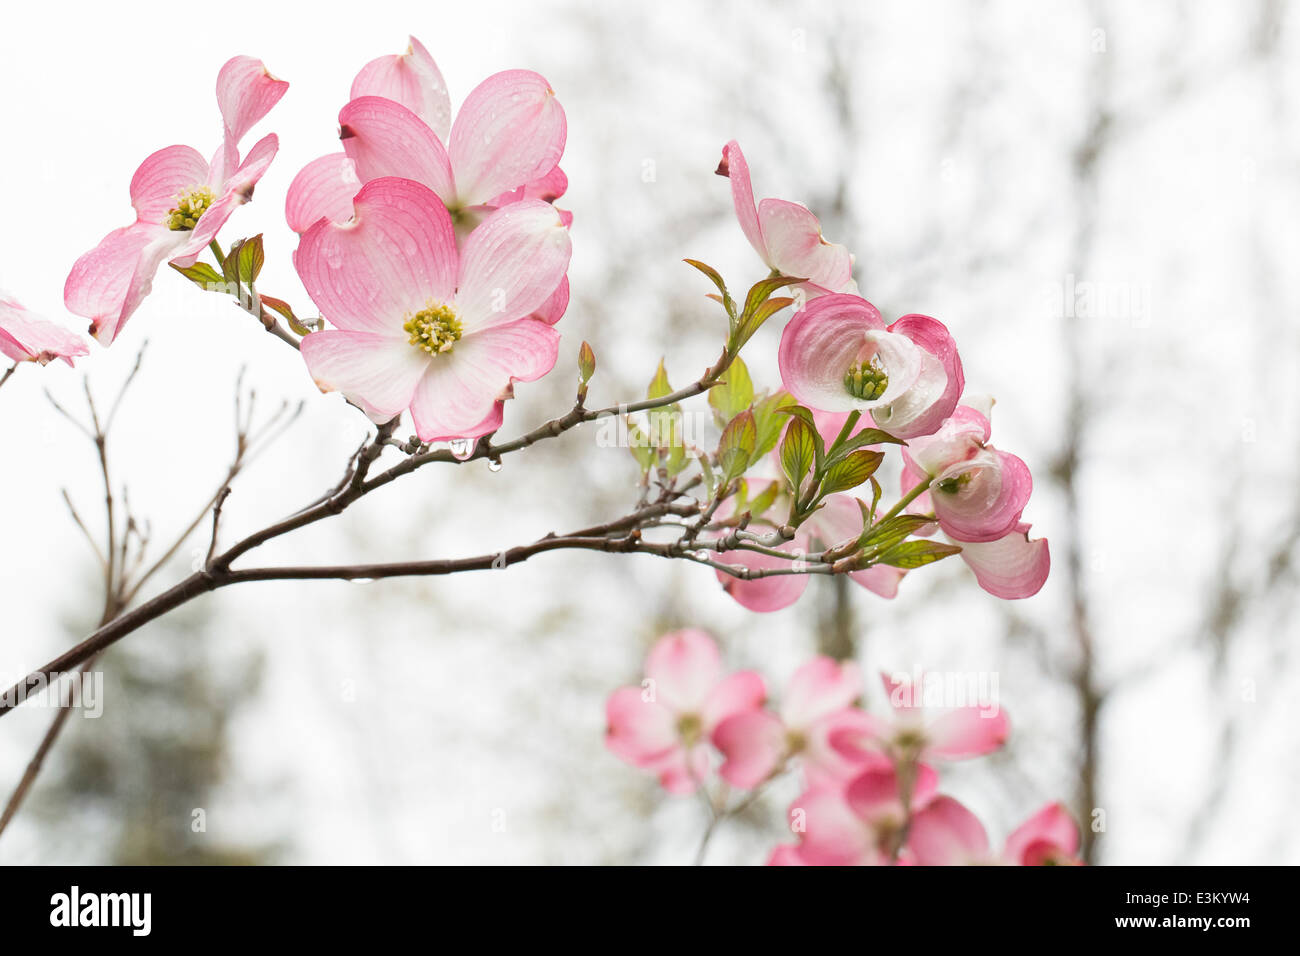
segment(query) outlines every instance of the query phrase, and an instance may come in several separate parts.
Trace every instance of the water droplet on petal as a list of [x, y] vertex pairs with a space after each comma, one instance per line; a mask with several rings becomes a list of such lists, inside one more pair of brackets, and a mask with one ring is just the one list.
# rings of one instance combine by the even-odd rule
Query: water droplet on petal
[[458, 460], [464, 461], [469, 458], [472, 451], [472, 445], [468, 439], [458, 438], [450, 441], [449, 448], [452, 455]]

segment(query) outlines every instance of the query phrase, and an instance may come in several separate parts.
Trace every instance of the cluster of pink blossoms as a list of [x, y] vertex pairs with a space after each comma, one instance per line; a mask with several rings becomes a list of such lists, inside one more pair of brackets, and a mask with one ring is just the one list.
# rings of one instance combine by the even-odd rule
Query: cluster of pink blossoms
[[1049, 804], [1016, 829], [996, 853], [979, 819], [955, 799], [939, 794], [935, 764], [989, 754], [1006, 742], [1008, 719], [994, 702], [970, 702], [955, 706], [929, 706], [922, 686], [884, 676], [891, 713], [883, 718], [860, 707], [864, 681], [857, 665], [818, 656], [795, 671], [776, 708], [769, 708], [764, 679], [752, 670], [726, 674], [715, 642], [700, 630], [682, 630], [662, 636], [647, 655], [643, 684], [614, 690], [607, 701], [607, 747], [623, 760], [656, 774], [668, 792], [687, 795], [720, 779], [731, 788], [753, 792], [787, 773], [799, 773], [805, 789], [789, 808], [789, 824], [798, 842], [776, 847], [768, 860], [772, 865], [939, 865], [980, 864], [1045, 865], [1078, 863], [1078, 829], [1061, 804]]
[[[406, 54], [379, 57], [360, 69], [339, 119], [343, 151], [314, 161], [299, 173], [288, 190], [285, 217], [302, 239], [293, 260], [305, 288], [332, 328], [305, 335], [300, 348], [309, 372], [322, 390], [337, 390], [379, 423], [409, 411], [421, 441], [471, 439], [497, 430], [514, 382], [536, 380], [555, 366], [559, 337], [553, 327], [568, 306], [569, 215], [551, 205], [568, 187], [559, 163], [568, 131], [563, 110], [546, 80], [531, 71], [513, 70], [492, 75], [471, 92], [454, 118], [442, 74], [424, 47], [413, 38]], [[149, 293], [162, 263], [190, 269], [208, 247], [223, 261], [217, 235], [237, 207], [248, 202], [278, 149], [276, 134], [268, 134], [241, 157], [240, 141], [280, 100], [289, 85], [271, 75], [259, 60], [240, 56], [224, 64], [216, 83], [224, 140], [210, 163], [189, 146], [168, 146], [145, 159], [130, 184], [136, 223], [112, 232], [74, 265], [65, 287], [66, 308], [91, 320], [91, 334], [107, 346]]]
[[[1032, 489], [1031, 473], [1020, 458], [990, 446], [989, 400], [963, 396], [966, 381], [956, 344], [944, 324], [927, 315], [909, 314], [887, 324], [876, 307], [860, 296], [851, 274], [853, 258], [844, 247], [825, 241], [817, 218], [802, 205], [770, 198], [755, 204], [748, 166], [737, 142], [726, 145], [718, 172], [729, 178], [736, 215], [745, 234], [766, 265], [776, 273], [806, 279], [796, 287], [805, 301], [783, 330], [778, 356], [782, 383], [794, 401], [811, 411], [825, 446], [873, 427], [904, 443], [901, 493], [911, 515], [934, 515], [934, 523], [913, 528], [910, 533], [928, 537], [939, 529], [955, 544], [985, 590], [1006, 599], [1029, 597], [1041, 589], [1050, 569], [1047, 539], [1029, 540], [1029, 525], [1021, 520]], [[831, 494], [796, 530], [795, 536], [777, 548], [795, 556], [844, 542], [863, 528], [851, 497]], [[808, 583], [805, 576], [773, 576], [741, 581], [719, 575], [729, 593], [745, 607], [763, 612], [784, 608], [798, 599]], [[858, 583], [884, 597], [894, 597], [904, 571], [878, 563], [851, 575]], [[780, 566], [782, 557], [741, 551], [725, 554], [728, 560], [755, 570]]]

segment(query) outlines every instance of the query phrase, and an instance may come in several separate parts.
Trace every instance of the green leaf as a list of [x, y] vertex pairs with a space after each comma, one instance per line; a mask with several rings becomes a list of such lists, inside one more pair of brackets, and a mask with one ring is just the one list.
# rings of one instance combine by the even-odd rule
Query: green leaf
[[728, 346], [733, 353], [738, 352], [768, 319], [777, 312], [795, 302], [792, 298], [781, 297], [767, 300], [757, 307], [754, 312], [743, 317], [733, 334]]
[[824, 442], [811, 411], [803, 406], [794, 405], [781, 407], [778, 411], [792, 416], [806, 423], [812, 431], [815, 445], [815, 467], [819, 473], [822, 469], [822, 463], [825, 455]]
[[780, 493], [780, 484], [775, 481], [766, 482], [766, 488], [750, 502], [748, 509], [754, 519], [760, 518], [772, 505]]
[[683, 261], [696, 269], [711, 280], [719, 291], [719, 296], [709, 296], [722, 304], [728, 315], [729, 321], [729, 329], [734, 330], [737, 319], [735, 304], [727, 288], [724, 280], [717, 270], [703, 262], [688, 258]]
[[866, 428], [850, 437], [827, 457], [827, 467], [846, 458], [856, 450], [868, 445], [883, 444], [896, 444], [903, 445], [907, 443], [877, 428]]
[[628, 421], [628, 445], [631, 453], [640, 466], [643, 473], [648, 473], [653, 466], [657, 454], [656, 450], [651, 444], [648, 437], [642, 429], [634, 422]]
[[921, 515], [899, 514], [865, 529], [858, 543], [863, 547], [867, 546], [879, 550], [887, 550], [908, 537], [926, 525], [933, 523], [933, 519]]
[[671, 394], [673, 390], [668, 378], [662, 357], [656, 372], [647, 389], [646, 398], [652, 400], [661, 398]]
[[224, 277], [209, 264], [201, 262], [197, 262], [189, 267], [181, 267], [171, 263], [170, 267], [204, 290], [224, 293], [228, 291]]
[[263, 236], [259, 234], [238, 245], [237, 261], [239, 278], [241, 282], [247, 285], [252, 285], [259, 277], [265, 262], [265, 255], [263, 245]]
[[724, 279], [718, 271], [711, 266], [701, 261], [688, 258], [685, 258], [684, 262], [696, 269], [710, 279], [718, 289], [720, 294], [727, 297], [729, 294]]
[[743, 473], [749, 464], [757, 442], [757, 433], [753, 413], [746, 411], [734, 417], [724, 430], [718, 448], [718, 462], [723, 475], [723, 481], [728, 484]]
[[272, 310], [284, 318], [293, 332], [301, 337], [319, 329], [314, 329], [297, 318], [289, 304], [282, 300], [269, 296], [261, 296], [261, 302], [264, 307]]
[[816, 460], [816, 447], [815, 430], [800, 417], [792, 417], [780, 447], [780, 457], [782, 469], [797, 497], [804, 480]]
[[828, 495], [854, 488], [868, 480], [876, 471], [884, 458], [884, 452], [865, 450], [859, 450], [829, 465], [826, 470], [820, 489], [820, 495]]
[[588, 383], [593, 375], [596, 368], [596, 360], [594, 352], [588, 342], [584, 340], [581, 345], [578, 359], [578, 363], [581, 380], [583, 384]]
[[914, 569], [930, 564], [954, 554], [960, 553], [960, 547], [944, 543], [924, 540], [901, 542], [877, 558], [877, 563], [905, 569]]
[[[763, 304], [768, 301], [776, 291], [784, 286], [801, 283], [803, 279], [782, 275], [767, 277], [752, 286], [747, 295], [742, 317], [747, 319], [755, 315]], [[788, 299], [786, 305], [794, 300]]]
[[262, 238], [260, 234], [251, 238], [237, 241], [232, 245], [222, 264], [223, 274], [228, 282], [250, 287], [260, 274], [265, 258], [263, 248]]
[[708, 399], [720, 427], [725, 427], [737, 414], [750, 408], [754, 398], [753, 385], [745, 364], [737, 357], [732, 362], [725, 373], [725, 380], [709, 390]]
[[757, 460], [775, 448], [787, 421], [781, 410], [794, 404], [794, 398], [784, 391], [779, 391], [773, 395], [763, 399], [754, 405], [753, 409], [758, 436], [753, 461]]

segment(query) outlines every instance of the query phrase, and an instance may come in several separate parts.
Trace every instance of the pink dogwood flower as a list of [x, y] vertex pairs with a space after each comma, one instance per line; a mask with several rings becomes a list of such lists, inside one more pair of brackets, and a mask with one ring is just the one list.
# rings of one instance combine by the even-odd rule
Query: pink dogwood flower
[[811, 788], [794, 802], [789, 811], [792, 828], [802, 830], [799, 845], [784, 851], [771, 861], [780, 865], [850, 866], [860, 865], [887, 865], [908, 860], [898, 859], [909, 818], [921, 811], [934, 797], [938, 782], [937, 774], [928, 765], [918, 764], [911, 771], [911, 778], [908, 782], [887, 758], [876, 755], [865, 770], [845, 785]]
[[216, 92], [223, 123], [223, 142], [210, 163], [190, 146], [169, 146], [148, 156], [133, 176], [130, 191], [137, 218], [135, 224], [113, 231], [75, 263], [65, 285], [66, 308], [91, 320], [90, 332], [103, 344], [109, 346], [150, 291], [157, 270], [167, 260], [184, 268], [193, 264], [216, 236], [234, 210], [251, 199], [255, 187], [278, 151], [278, 138], [272, 133], [258, 141], [241, 161], [238, 143], [270, 110], [286, 92], [289, 83], [273, 78], [260, 60], [240, 55], [228, 61], [218, 73]]
[[827, 242], [823, 237], [817, 217], [804, 206], [790, 201], [769, 198], [755, 204], [749, 168], [737, 142], [731, 141], [725, 146], [717, 173], [729, 179], [736, 214], [745, 236], [768, 268], [781, 274], [806, 280], [801, 287], [809, 297], [836, 292], [857, 292], [857, 287], [852, 277], [853, 258], [845, 247]]
[[0, 353], [15, 362], [35, 362], [43, 366], [56, 359], [62, 359], [70, 366], [74, 365], [74, 358], [87, 355], [88, 348], [82, 339], [62, 326], [36, 315], [0, 291]]
[[351, 217], [351, 201], [363, 185], [378, 178], [394, 176], [416, 180], [430, 188], [447, 206], [462, 238], [498, 207], [526, 199], [555, 200], [567, 187], [567, 179], [557, 169], [567, 135], [566, 116], [547, 80], [532, 71], [512, 70], [494, 74], [472, 90], [449, 127], [450, 104], [440, 72], [425, 48], [414, 39], [404, 57], [382, 57], [363, 68], [352, 86], [352, 98], [339, 113], [340, 135], [345, 152], [323, 157], [306, 166], [291, 183], [286, 203], [286, 217], [292, 229], [303, 234], [322, 217], [341, 224]]
[[339, 390], [377, 422], [387, 421], [409, 408], [421, 441], [475, 438], [500, 428], [503, 401], [511, 395], [514, 381], [534, 381], [550, 371], [556, 361], [559, 335], [548, 323], [531, 317], [551, 296], [567, 270], [572, 245], [554, 207], [537, 200], [524, 200], [494, 212], [458, 249], [450, 216], [440, 199], [423, 184], [400, 178], [379, 178], [365, 185], [356, 196], [353, 216], [343, 225], [322, 218], [303, 237], [293, 260], [307, 291], [333, 329], [310, 334], [300, 343], [304, 360], [321, 390]]
[[1008, 838], [1000, 854], [993, 853], [984, 826], [970, 810], [951, 797], [938, 796], [912, 818], [908, 836], [908, 848], [917, 864], [929, 866], [979, 865], [1082, 865], [1077, 855], [1079, 839], [1076, 825], [1059, 802], [1048, 805], [1015, 830]]
[[657, 640], [646, 659], [645, 680], [640, 687], [621, 687], [609, 696], [606, 708], [607, 721], [606, 746], [627, 763], [657, 773], [663, 788], [674, 794], [692, 793], [710, 773], [709, 739], [717, 727], [729, 717], [762, 707], [766, 695], [762, 678], [751, 670], [725, 675], [716, 643], [702, 631], [690, 629], [670, 633]]
[[783, 333], [778, 356], [783, 384], [798, 402], [813, 409], [834, 413], [867, 412], [878, 428], [904, 440], [932, 433], [952, 414], [964, 387], [963, 369], [954, 341], [943, 324], [925, 315], [906, 315], [887, 327], [876, 307], [857, 295], [835, 294], [814, 299], [792, 318]]
[[952, 701], [926, 702], [926, 677], [918, 684], [882, 673], [882, 681], [891, 706], [891, 718], [883, 718], [865, 711], [856, 711], [831, 733], [830, 744], [846, 758], [864, 760], [874, 753], [884, 752], [897, 762], [965, 759], [990, 753], [1003, 745], [1009, 734], [1009, 723], [1004, 711], [993, 701], [974, 701], [955, 705]]
[[987, 414], [968, 405], [960, 405], [933, 435], [913, 438], [905, 449], [901, 485], [905, 494], [929, 478], [931, 487], [912, 503], [911, 510], [921, 513], [933, 512], [942, 530], [962, 548], [961, 555], [986, 591], [1004, 599], [1028, 598], [1040, 590], [1050, 572], [1050, 554], [1047, 539], [1028, 539], [1029, 525], [1020, 519], [1032, 491], [1032, 477], [1026, 464], [1018, 457], [990, 446], [991, 428]]
[[829, 737], [842, 716], [862, 693], [862, 676], [856, 663], [842, 663], [820, 655], [798, 669], [787, 686], [778, 711], [752, 710], [728, 718], [713, 731], [712, 742], [725, 758], [718, 774], [731, 785], [750, 790], [774, 776], [790, 759], [798, 759], [811, 787], [844, 780], [851, 769], [859, 765], [830, 746]]
[[[751, 569], [790, 568], [809, 554], [836, 546], [858, 536], [862, 530], [861, 512], [851, 495], [830, 495], [818, 511], [802, 523], [794, 538], [775, 549], [790, 554], [789, 560], [750, 550], [731, 550], [718, 555], [718, 561]], [[809, 574], [782, 574], [750, 579], [741, 579], [719, 570], [715, 572], [725, 591], [742, 606], [757, 612], [771, 612], [790, 606], [800, 598], [808, 586]], [[878, 565], [847, 575], [856, 583], [884, 598], [894, 598], [905, 571], [884, 565]]]

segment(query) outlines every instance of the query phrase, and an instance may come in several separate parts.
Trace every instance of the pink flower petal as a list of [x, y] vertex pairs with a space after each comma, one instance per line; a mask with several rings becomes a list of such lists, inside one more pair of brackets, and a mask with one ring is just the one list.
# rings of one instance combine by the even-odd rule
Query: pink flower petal
[[865, 300], [853, 295], [838, 294], [817, 297], [792, 318], [783, 332], [778, 358], [783, 385], [798, 402], [814, 409], [831, 412], [867, 411], [875, 403], [865, 402], [852, 396], [844, 386], [845, 372], [861, 355], [868, 333], [884, 330], [885, 325], [878, 310]]
[[362, 185], [353, 162], [344, 152], [322, 157], [310, 163], [299, 172], [290, 185], [286, 199], [286, 219], [290, 227], [301, 235], [322, 218], [338, 224], [348, 223], [353, 214], [353, 200]]
[[455, 191], [450, 160], [442, 143], [426, 123], [404, 106], [392, 100], [374, 96], [365, 96], [348, 102], [339, 113], [340, 135], [345, 152], [354, 162], [357, 175], [364, 184], [383, 177], [397, 177], [414, 180], [428, 187], [448, 206], [453, 205]]
[[1009, 737], [1009, 722], [1005, 712], [991, 705], [987, 708], [982, 706], [955, 707], [939, 713], [927, 723], [924, 732], [926, 739], [925, 754], [927, 758], [954, 760], [984, 755], [999, 749]]
[[472, 232], [464, 244], [456, 298], [456, 309], [467, 332], [500, 326], [527, 316], [544, 305], [557, 289], [565, 275], [571, 254], [571, 240], [554, 207], [538, 200], [524, 200], [498, 209]]
[[365, 96], [379, 96], [398, 102], [423, 120], [439, 138], [445, 141], [451, 124], [451, 103], [444, 78], [429, 52], [416, 38], [410, 37], [406, 54], [381, 56], [367, 63], [356, 76], [351, 87], [350, 100]]
[[658, 774], [661, 786], [669, 793], [675, 795], [687, 795], [692, 793], [707, 779], [710, 761], [708, 748], [703, 743], [689, 748], [679, 747], [670, 752], [666, 757], [649, 768]]
[[887, 862], [877, 848], [873, 831], [849, 805], [842, 790], [827, 788], [813, 788], [801, 795], [790, 807], [789, 816], [792, 827], [802, 823], [806, 830], [802, 835], [799, 855], [809, 865], [849, 866], [856, 865], [879, 865]]
[[752, 789], [766, 780], [778, 766], [785, 752], [786, 730], [780, 719], [768, 711], [752, 709], [732, 716], [720, 723], [712, 734], [712, 743], [724, 756], [724, 762], [719, 769], [720, 776], [733, 786], [744, 789]]
[[[910, 437], [904, 452], [918, 474], [938, 475], [951, 466], [974, 456], [990, 440], [991, 428], [988, 418], [980, 412], [965, 405], [959, 405], [932, 435]], [[907, 488], [914, 486], [914, 481]]]
[[963, 368], [953, 339], [943, 324], [928, 316], [912, 314], [901, 318], [888, 327], [890, 332], [906, 336], [927, 355], [918, 381], [900, 398], [872, 412], [876, 425], [895, 436], [906, 439], [934, 433], [954, 411], [965, 385]]
[[798, 846], [791, 844], [781, 844], [774, 849], [768, 859], [766, 865], [771, 866], [804, 866], [809, 865], [804, 859]]
[[[884, 757], [879, 762], [854, 778], [845, 789], [845, 799], [854, 812], [862, 819], [875, 826], [896, 827], [904, 821], [903, 798], [896, 768]], [[910, 803], [913, 813], [928, 804], [937, 790], [938, 778], [934, 770], [926, 764], [917, 764], [910, 796]]]
[[721, 163], [716, 172], [729, 178], [735, 212], [744, 234], [763, 262], [773, 268], [760, 224], [752, 187], [751, 175], [745, 158], [737, 142], [733, 140], [724, 146]]
[[327, 320], [340, 329], [398, 335], [408, 317], [432, 304], [451, 303], [459, 264], [450, 216], [437, 196], [422, 184], [403, 179], [387, 178], [367, 183], [355, 197], [353, 221], [341, 225], [322, 220], [307, 231], [294, 254], [294, 264], [309, 294]]
[[567, 309], [570, 298], [570, 288], [567, 274], [561, 281], [560, 285], [552, 295], [536, 310], [532, 313], [531, 317], [554, 326], [563, 316]]
[[[742, 579], [718, 570], [714, 573], [724, 589], [736, 602], [754, 612], [770, 612], [785, 608], [797, 601], [808, 585], [808, 574], [781, 574], [749, 580]], [[745, 567], [754, 570], [791, 568], [800, 551], [807, 553], [807, 542], [801, 536], [777, 549], [791, 552], [791, 560], [746, 550], [727, 551], [717, 555], [716, 560], [728, 565]]]
[[208, 182], [209, 165], [197, 151], [187, 146], [171, 146], [151, 154], [139, 167], [133, 177], [130, 188], [132, 202], [139, 220], [146, 223], [159, 224], [176, 205], [177, 198], [184, 191], [202, 186]]
[[322, 391], [339, 391], [359, 406], [377, 423], [387, 422], [410, 406], [418, 383], [432, 360], [430, 356], [402, 339], [373, 332], [328, 330], [307, 335], [301, 342], [302, 356], [315, 382]]
[[536, 320], [525, 319], [511, 324], [467, 334], [448, 353], [434, 357], [417, 389], [411, 407], [417, 433], [422, 441], [437, 441], [458, 438], [474, 438], [495, 430], [501, 423], [499, 400], [515, 381], [535, 381], [553, 368], [558, 355], [559, 334], [547, 324]]
[[804, 731], [815, 722], [849, 706], [861, 695], [863, 688], [861, 671], [855, 662], [841, 663], [829, 657], [818, 656], [802, 666], [795, 672], [785, 690], [780, 709], [782, 718], [789, 727]]
[[1014, 831], [1007, 839], [1004, 850], [1004, 856], [1008, 862], [1023, 865], [1034, 865], [1042, 860], [1043, 854], [1039, 852], [1031, 863], [1027, 857], [1033, 847], [1041, 848], [1045, 845], [1056, 848], [1063, 857], [1073, 857], [1079, 850], [1079, 832], [1074, 820], [1062, 804], [1052, 803], [1042, 809]]
[[659, 703], [647, 700], [641, 687], [623, 687], [614, 691], [607, 700], [606, 709], [607, 728], [605, 740], [607, 748], [623, 759], [638, 766], [647, 766], [662, 760], [680, 746], [677, 732], [675, 715]]
[[784, 274], [804, 278], [820, 292], [842, 292], [852, 280], [852, 258], [846, 247], [826, 242], [822, 237], [820, 223], [813, 213], [800, 204], [778, 199], [764, 199], [758, 206], [758, 215], [764, 240], [772, 266]]
[[869, 766], [879, 762], [883, 755], [873, 737], [862, 732], [863, 711], [847, 707], [817, 720], [804, 730], [805, 744], [799, 755], [809, 786], [844, 785]]
[[937, 476], [929, 491], [939, 524], [949, 536], [962, 542], [988, 542], [998, 540], [1015, 528], [1032, 492], [1032, 477], [1026, 464], [1014, 455], [992, 449], [983, 449], [965, 461], [952, 466]]
[[541, 178], [553, 170], [561, 158], [567, 135], [566, 116], [549, 84], [542, 76], [527, 70], [510, 70], [490, 76], [472, 91], [461, 106], [451, 130], [449, 148], [456, 187], [457, 205], [470, 206], [485, 203], [498, 195]]
[[289, 84], [274, 77], [269, 73], [261, 60], [246, 56], [237, 56], [225, 62], [218, 75], [216, 89], [218, 104], [223, 118], [225, 137], [222, 165], [225, 171], [233, 170], [238, 164], [238, 144], [251, 128], [268, 113], [287, 91]]
[[654, 682], [655, 698], [675, 713], [700, 713], [710, 693], [722, 678], [722, 661], [717, 645], [707, 633], [695, 629], [685, 629], [664, 635], [653, 646], [647, 657], [645, 669], [646, 676]]
[[74, 363], [73, 358], [88, 355], [88, 348], [82, 339], [62, 326], [47, 320], [29, 311], [15, 300], [0, 292], [0, 353], [16, 362], [31, 361], [44, 365], [55, 359], [62, 359], [71, 367]]
[[1003, 599], [1017, 599], [1029, 597], [1037, 593], [1046, 581], [1050, 570], [1050, 555], [1047, 539], [1028, 540], [1030, 525], [1022, 523], [1010, 533], [996, 541], [984, 543], [960, 542], [962, 558], [974, 572], [981, 587], [988, 592]]
[[64, 297], [65, 305], [70, 312], [91, 319], [91, 331], [105, 344], [111, 344], [118, 327], [125, 318], [122, 311], [128, 289], [143, 251], [165, 228], [147, 223], [137, 224], [112, 231], [95, 248], [81, 256], [74, 265], [65, 283]]
[[706, 731], [711, 733], [720, 723], [735, 715], [761, 708], [766, 700], [766, 687], [761, 675], [753, 671], [740, 671], [729, 675], [717, 684], [709, 693], [700, 714]]
[[972, 812], [951, 797], [939, 796], [914, 815], [908, 834], [908, 846], [917, 864], [924, 866], [946, 866], [980, 864], [988, 862], [990, 855], [988, 838], [984, 827]]

